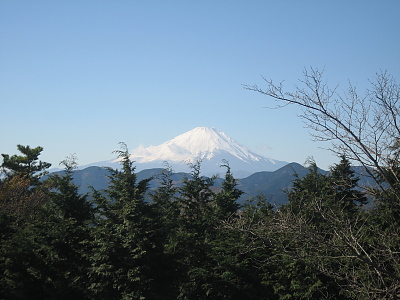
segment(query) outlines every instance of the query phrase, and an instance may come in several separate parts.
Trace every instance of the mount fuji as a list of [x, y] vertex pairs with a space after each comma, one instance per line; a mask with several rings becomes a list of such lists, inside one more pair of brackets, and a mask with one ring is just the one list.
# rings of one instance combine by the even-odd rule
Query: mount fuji
[[258, 171], [274, 171], [287, 164], [287, 162], [279, 161], [259, 155], [234, 140], [224, 133], [214, 128], [204, 127], [197, 127], [170, 140], [158, 146], [142, 147], [136, 149], [131, 152], [130, 159], [134, 161], [138, 171], [146, 169], [164, 167], [166, 162], [171, 166], [174, 172], [190, 172], [188, 164], [201, 160], [201, 166], [202, 174], [208, 175], [224, 172], [220, 167], [224, 160], [228, 161], [232, 171], [237, 178], [242, 178]]

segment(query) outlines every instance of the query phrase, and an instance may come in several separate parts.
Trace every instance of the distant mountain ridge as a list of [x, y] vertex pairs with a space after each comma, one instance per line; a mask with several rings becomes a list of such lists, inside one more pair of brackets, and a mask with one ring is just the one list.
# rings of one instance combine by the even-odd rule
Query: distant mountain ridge
[[[203, 173], [208, 176], [222, 172], [220, 167], [223, 161], [228, 161], [231, 168], [238, 178], [243, 178], [255, 172], [264, 171], [274, 171], [287, 164], [287, 162], [280, 161], [265, 157], [254, 152], [217, 129], [208, 127], [197, 127], [170, 140], [158, 146], [150, 146], [146, 148], [142, 147], [135, 149], [131, 152], [130, 159], [134, 161], [138, 171], [146, 169], [157, 168], [163, 168], [166, 162], [177, 172], [190, 172], [189, 164], [201, 160]], [[90, 165], [118, 167], [118, 160], [108, 161], [90, 164]]]
[[[283, 204], [286, 200], [286, 196], [283, 190], [291, 187], [291, 183], [296, 172], [301, 178], [307, 173], [307, 169], [299, 164], [295, 163], [290, 163], [276, 171], [270, 172], [267, 171], [255, 173], [248, 177], [242, 179], [238, 179], [238, 188], [246, 193], [238, 201], [243, 202], [250, 198], [263, 193], [271, 203], [278, 204]], [[76, 171], [73, 177], [74, 183], [80, 187], [80, 193], [86, 193], [90, 192], [92, 187], [98, 190], [104, 189], [108, 186], [109, 182], [107, 177], [109, 173], [108, 169], [92, 166], [78, 171]], [[150, 192], [156, 189], [159, 185], [157, 177], [164, 170], [161, 168], [156, 168], [152, 169], [148, 169], [137, 172], [137, 180], [148, 179], [146, 178], [155, 177], [150, 182]], [[172, 173], [172, 178], [175, 185], [179, 187], [182, 182], [183, 178], [191, 176], [186, 173]], [[217, 178], [214, 182], [214, 188], [218, 190], [221, 186], [223, 181], [223, 174], [221, 178]]]
[[[258, 195], [263, 194], [269, 202], [275, 205], [280, 205], [287, 202], [287, 198], [284, 191], [288, 190], [292, 187], [292, 183], [295, 178], [295, 173], [300, 178], [304, 177], [309, 171], [307, 168], [297, 163], [290, 163], [275, 171], [267, 171], [257, 172], [245, 178], [238, 179], [238, 188], [242, 190], [245, 194], [239, 199], [239, 203], [243, 203], [250, 198]], [[75, 171], [73, 178], [75, 184], [80, 187], [80, 193], [86, 193], [90, 192], [92, 187], [98, 190], [106, 189], [109, 183], [107, 176], [109, 172], [107, 169], [94, 166]], [[152, 177], [155, 178], [150, 181], [149, 192], [154, 191], [159, 185], [157, 178], [163, 170], [162, 168], [145, 169], [136, 173], [138, 181]], [[370, 186], [374, 185], [371, 179], [365, 175], [365, 171], [360, 167], [353, 167], [356, 173], [361, 175], [359, 185]], [[172, 173], [171, 177], [175, 186], [180, 186], [184, 177], [190, 177], [189, 174], [181, 172]], [[217, 191], [221, 187], [223, 180], [223, 174], [221, 174], [221, 178], [217, 178], [214, 182], [214, 187]], [[326, 174], [329, 172], [319, 168], [320, 174]]]

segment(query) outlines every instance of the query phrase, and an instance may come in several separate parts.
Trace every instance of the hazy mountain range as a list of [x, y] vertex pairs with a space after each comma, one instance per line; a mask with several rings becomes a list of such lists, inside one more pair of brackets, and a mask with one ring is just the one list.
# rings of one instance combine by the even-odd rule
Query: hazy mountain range
[[[238, 188], [246, 193], [239, 199], [240, 204], [246, 201], [250, 198], [258, 195], [263, 194], [270, 203], [278, 205], [286, 202], [286, 197], [285, 190], [290, 189], [296, 173], [301, 178], [305, 176], [308, 172], [307, 168], [297, 163], [290, 163], [275, 171], [269, 171], [257, 172], [245, 178], [237, 179]], [[81, 170], [77, 170], [74, 175], [74, 183], [79, 186], [82, 193], [90, 192], [92, 187], [98, 190], [106, 189], [108, 182], [108, 177], [109, 171], [105, 168], [92, 166]], [[150, 192], [155, 190], [159, 184], [158, 177], [164, 169], [155, 167], [154, 169], [148, 169], [137, 172], [137, 180], [147, 179], [151, 177], [154, 179], [150, 181]], [[180, 186], [184, 177], [191, 177], [186, 173], [181, 172], [177, 173], [172, 173], [172, 177], [175, 186]], [[359, 184], [362, 186], [370, 186], [373, 184], [371, 179], [365, 176], [360, 176], [360, 180]], [[215, 180], [214, 188], [217, 190], [220, 188], [223, 181], [223, 175], [221, 172], [221, 177]], [[357, 174], [362, 174], [362, 168], [356, 166], [354, 169]], [[329, 172], [321, 169], [319, 173], [326, 174]]]
[[[241, 197], [240, 202], [244, 202], [251, 197], [261, 194], [265, 195], [268, 201], [276, 204], [280, 204], [286, 202], [286, 197], [284, 190], [290, 188], [296, 172], [301, 178], [307, 173], [307, 169], [301, 165], [296, 163], [291, 163], [275, 171], [269, 171], [257, 172], [245, 178], [238, 179], [238, 188], [246, 193]], [[79, 186], [82, 193], [90, 192], [91, 187], [100, 190], [105, 189], [108, 184], [108, 180], [107, 176], [110, 172], [105, 168], [93, 166], [81, 170], [77, 170], [74, 175], [74, 183]], [[148, 169], [137, 172], [137, 179], [140, 180], [152, 177], [155, 178], [150, 183], [150, 192], [155, 189], [159, 184], [158, 177], [164, 169], [155, 167], [154, 169]], [[172, 174], [172, 178], [176, 186], [180, 186], [184, 177], [190, 177], [188, 173], [179, 172]], [[222, 185], [224, 175], [221, 171], [221, 177], [216, 179], [214, 187], [217, 190]], [[320, 172], [326, 172], [322, 170]]]

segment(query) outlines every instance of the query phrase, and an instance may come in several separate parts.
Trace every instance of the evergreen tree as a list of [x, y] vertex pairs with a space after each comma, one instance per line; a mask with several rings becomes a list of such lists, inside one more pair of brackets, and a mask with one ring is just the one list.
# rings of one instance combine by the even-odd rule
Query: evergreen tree
[[80, 226], [85, 222], [92, 220], [94, 210], [93, 209], [92, 204], [88, 199], [88, 195], [81, 195], [78, 190], [78, 186], [73, 183], [73, 177], [77, 164], [75, 156], [71, 156], [62, 161], [61, 164], [64, 165], [65, 169], [63, 174], [57, 174], [49, 176], [49, 180], [53, 188], [51, 194], [50, 192], [52, 202], [62, 214], [63, 218], [73, 218]]
[[[378, 272], [371, 271], [371, 267], [374, 263], [372, 257], [376, 258], [380, 256], [375, 252], [372, 239], [366, 233], [371, 230], [368, 212], [362, 211], [358, 208], [367, 201], [365, 196], [358, 187], [358, 180], [348, 161], [343, 155], [340, 162], [332, 167], [329, 174], [325, 175], [319, 174], [315, 163], [311, 165], [310, 172], [303, 178], [295, 180], [294, 187], [289, 193], [289, 204], [283, 207], [280, 212], [278, 228], [282, 229], [281, 248], [299, 263], [309, 269], [316, 280], [314, 286], [330, 295], [353, 298], [357, 295], [361, 299], [367, 299], [369, 293], [375, 293], [365, 287], [380, 285], [375, 277]], [[369, 274], [367, 280], [364, 274]]]
[[340, 214], [347, 213], [347, 217], [351, 217], [358, 209], [362, 205], [368, 202], [364, 194], [358, 187], [359, 178], [355, 176], [355, 172], [351, 168], [349, 160], [343, 155], [339, 163], [330, 168], [330, 173], [325, 175], [320, 172], [315, 162], [311, 161], [308, 168], [309, 172], [305, 177], [301, 178], [297, 177], [293, 182], [293, 187], [288, 193], [289, 204], [283, 207], [286, 209], [290, 209], [293, 214], [302, 214], [313, 220], [316, 226], [321, 226], [326, 220], [326, 212]]
[[127, 148], [123, 144], [123, 149], [117, 152], [121, 160], [121, 170], [111, 170], [110, 181], [111, 183], [104, 196], [97, 192], [94, 193], [94, 199], [97, 204], [97, 220], [92, 229], [93, 251], [89, 258], [92, 266], [89, 274], [91, 283], [89, 288], [93, 297], [100, 297], [104, 299], [141, 299], [146, 297], [157, 298], [148, 296], [158, 292], [151, 289], [152, 276], [156, 275], [152, 271], [154, 253], [160, 250], [155, 248], [154, 237], [150, 208], [143, 198], [148, 188], [149, 179], [137, 182], [134, 165], [130, 160]]
[[190, 174], [191, 178], [186, 177], [183, 181], [183, 185], [179, 190], [180, 197], [178, 202], [180, 207], [180, 213], [188, 226], [194, 228], [200, 229], [205, 229], [209, 221], [211, 207], [210, 203], [212, 202], [214, 195], [211, 189], [215, 178], [206, 178], [201, 175], [201, 161], [199, 161], [191, 165], [192, 170]]
[[14, 155], [2, 154], [3, 158], [3, 161], [1, 166], [8, 178], [15, 176], [18, 176], [28, 178], [30, 181], [31, 185], [35, 185], [39, 184], [39, 179], [46, 173], [42, 171], [44, 171], [52, 165], [50, 163], [39, 161], [38, 158], [43, 150], [43, 147], [39, 146], [35, 148], [31, 148], [30, 146], [17, 145], [18, 150], [20, 151], [22, 155]]
[[[2, 283], [5, 298], [26, 299], [64, 299], [77, 298], [84, 299], [86, 295], [86, 287], [88, 264], [86, 259], [88, 240], [88, 227], [91, 217], [90, 203], [86, 202], [86, 196], [78, 194], [78, 189], [72, 182], [72, 164], [66, 164], [66, 171], [65, 176], [59, 175], [51, 175], [46, 184], [52, 188], [45, 192], [46, 202], [40, 208], [35, 215], [26, 220], [24, 226], [20, 226], [1, 247], [2, 267], [6, 275]], [[18, 177], [13, 177], [10, 182]]]
[[335, 203], [337, 205], [346, 211], [350, 213], [354, 213], [361, 206], [367, 204], [367, 199], [364, 194], [358, 187], [359, 177], [355, 177], [355, 171], [351, 169], [350, 161], [343, 154], [339, 163], [331, 167], [329, 176], [331, 188], [333, 193], [334, 193]]
[[242, 192], [236, 188], [236, 182], [228, 168], [222, 188], [218, 193], [212, 192], [213, 178], [205, 178], [200, 175], [200, 161], [192, 165], [191, 178], [184, 179], [184, 184], [179, 190], [178, 202], [181, 209], [179, 217], [179, 226], [176, 230], [175, 243], [175, 250], [177, 254], [177, 260], [181, 268], [178, 299], [264, 299], [266, 290], [262, 284], [260, 274], [248, 255], [241, 253], [241, 245], [242, 241], [240, 232], [227, 230], [222, 223], [228, 218], [232, 220], [236, 218], [239, 206], [236, 202]]
[[172, 172], [171, 168], [167, 165], [166, 169], [164, 169], [158, 179], [159, 179], [160, 183], [157, 189], [153, 192], [150, 195], [152, 202], [152, 207], [157, 215], [156, 219], [157, 219], [160, 225], [160, 230], [163, 230], [165, 232], [164, 237], [176, 227], [176, 222], [179, 216], [180, 212], [177, 199], [178, 188], [174, 186], [172, 178]]
[[210, 253], [211, 241], [213, 237], [214, 228], [212, 222], [212, 211], [211, 204], [214, 194], [211, 189], [213, 182], [213, 178], [206, 178], [201, 176], [201, 162], [199, 161], [191, 165], [192, 170], [191, 174], [191, 178], [184, 178], [182, 187], [179, 190], [178, 204], [180, 212], [178, 221], [179, 227], [174, 238], [175, 242], [175, 253], [179, 257], [178, 261], [182, 268], [182, 275], [180, 281], [180, 290], [179, 299], [202, 299], [211, 292], [210, 286], [212, 282], [209, 265], [211, 261], [209, 257]]
[[232, 175], [230, 166], [229, 166], [228, 162], [224, 161], [223, 167], [226, 167], [226, 171], [224, 180], [222, 184], [222, 189], [214, 196], [215, 214], [217, 220], [224, 220], [230, 216], [236, 213], [240, 207], [237, 201], [242, 196], [244, 192], [237, 188], [237, 182], [233, 175]]
[[160, 184], [156, 190], [150, 194], [152, 202], [151, 205], [153, 215], [156, 246], [160, 249], [157, 256], [153, 257], [155, 268], [154, 272], [156, 276], [152, 285], [152, 289], [157, 291], [157, 299], [176, 299], [179, 294], [179, 289], [181, 281], [181, 274], [183, 269], [179, 255], [179, 251], [176, 251], [177, 239], [177, 232], [179, 228], [179, 222], [180, 212], [177, 201], [177, 196], [178, 188], [174, 186], [172, 178], [172, 171], [168, 164], [158, 178]]
[[335, 264], [333, 256], [339, 256], [338, 247], [332, 245], [330, 240], [335, 238], [335, 228], [333, 224], [339, 219], [343, 220], [342, 208], [335, 204], [334, 190], [330, 177], [321, 173], [315, 162], [311, 160], [308, 174], [302, 178], [297, 176], [293, 182], [293, 187], [288, 193], [289, 203], [275, 211], [272, 207], [261, 203], [252, 206], [247, 206], [238, 225], [251, 241], [249, 248], [254, 251], [254, 260], [260, 270], [265, 288], [269, 287], [278, 299], [319, 299], [328, 295], [334, 298], [339, 296], [339, 284], [331, 277], [326, 274], [319, 267], [327, 268]]
[[320, 226], [323, 221], [319, 212], [319, 209], [325, 209], [330, 201], [331, 194], [329, 178], [321, 173], [315, 161], [311, 160], [310, 159], [308, 169], [309, 173], [301, 179], [296, 173], [295, 178], [292, 183], [292, 187], [287, 194], [289, 203], [281, 208], [285, 211], [289, 211], [295, 215], [302, 215], [312, 220], [313, 224]]
[[[274, 212], [273, 207], [266, 199], [264, 195], [261, 194], [249, 199], [246, 203], [239, 211], [224, 222], [222, 228], [218, 230], [218, 235], [213, 250], [217, 261], [216, 270], [219, 275], [222, 294], [226, 299], [278, 299], [271, 285], [268, 281], [269, 264], [264, 263], [271, 260], [272, 252], [271, 246], [267, 239], [261, 238], [246, 230], [250, 226], [261, 223], [266, 224], [273, 216]], [[233, 221], [237, 224], [236, 230], [228, 230]]]
[[39, 161], [39, 156], [44, 148], [41, 147], [31, 148], [27, 146], [18, 145], [17, 147], [22, 155], [14, 155], [2, 154], [3, 161], [0, 167], [4, 176], [0, 182], [0, 212], [10, 214], [20, 220], [27, 216], [34, 215], [46, 201], [45, 191], [48, 189], [44, 181], [40, 181], [46, 173], [46, 169], [52, 166], [48, 163]]

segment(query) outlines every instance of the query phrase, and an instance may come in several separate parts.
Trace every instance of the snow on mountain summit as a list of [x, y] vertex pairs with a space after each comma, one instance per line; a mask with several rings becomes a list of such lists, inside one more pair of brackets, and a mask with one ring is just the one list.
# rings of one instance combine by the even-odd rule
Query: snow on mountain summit
[[218, 170], [218, 168], [221, 164], [223, 159], [227, 160], [232, 168], [237, 170], [249, 172], [274, 170], [282, 166], [287, 163], [267, 158], [257, 154], [231, 138], [224, 133], [214, 128], [206, 127], [197, 127], [170, 140], [158, 146], [142, 147], [136, 149], [132, 151], [130, 158], [135, 161], [138, 166], [143, 165], [149, 166], [151, 164], [160, 163], [166, 161], [176, 170], [180, 168], [179, 165], [184, 165], [195, 162], [197, 160], [202, 160], [202, 169]]
[[[210, 176], [224, 172], [220, 165], [227, 161], [236, 178], [244, 178], [256, 172], [267, 171], [275, 171], [289, 163], [265, 157], [254, 152], [217, 129], [208, 127], [197, 127], [170, 140], [158, 146], [142, 147], [135, 149], [131, 152], [130, 159], [133, 161], [137, 171], [156, 168], [165, 168], [165, 162], [167, 162], [174, 172], [190, 172], [191, 170], [188, 164], [201, 160], [201, 171], [203, 175]], [[92, 166], [119, 168], [121, 158], [97, 162], [79, 167], [82, 168]]]
[[147, 148], [142, 148], [136, 149], [132, 152], [131, 159], [132, 159], [139, 163], [149, 162], [159, 160], [181, 162], [193, 162], [193, 160], [202, 159], [208, 160], [222, 152], [226, 152], [236, 157], [241, 160], [246, 161], [250, 160], [255, 161], [260, 161], [260, 156], [252, 152], [242, 145], [232, 139], [224, 133], [214, 128], [204, 127], [197, 127], [192, 130], [178, 136], [158, 146], [151, 146]]

